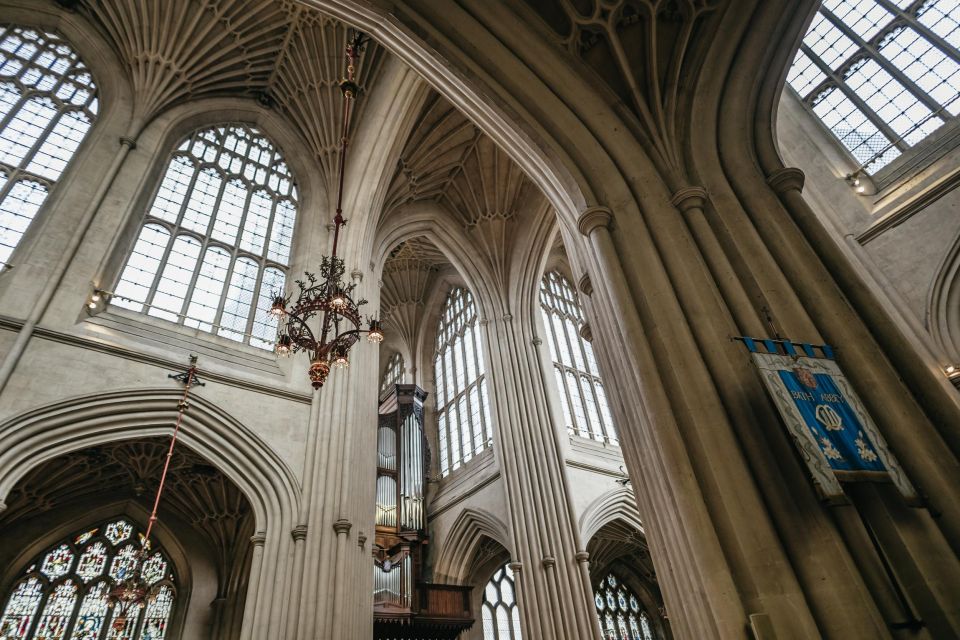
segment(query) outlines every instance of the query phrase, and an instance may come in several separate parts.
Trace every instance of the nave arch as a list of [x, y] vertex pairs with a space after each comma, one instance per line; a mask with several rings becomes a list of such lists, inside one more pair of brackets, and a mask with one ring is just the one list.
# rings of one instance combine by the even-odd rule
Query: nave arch
[[[253, 516], [253, 549], [241, 638], [257, 638], [268, 629], [284, 629], [294, 573], [285, 569], [293, 547], [292, 531], [297, 524], [301, 491], [299, 483], [282, 459], [246, 427], [217, 406], [195, 395], [183, 417], [179, 440], [188, 449], [206, 460], [238, 487], [249, 503]], [[5, 500], [19, 480], [38, 465], [74, 451], [102, 446], [117, 442], [170, 437], [182, 392], [175, 389], [139, 389], [75, 397], [31, 410], [9, 418], [0, 427], [0, 438], [7, 445], [0, 455], [0, 506], [6, 508]]]

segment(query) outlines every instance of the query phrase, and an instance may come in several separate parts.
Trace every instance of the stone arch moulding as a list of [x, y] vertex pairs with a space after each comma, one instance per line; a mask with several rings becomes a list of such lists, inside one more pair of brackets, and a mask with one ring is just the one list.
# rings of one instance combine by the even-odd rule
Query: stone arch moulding
[[382, 271], [390, 251], [403, 241], [419, 237], [425, 238], [435, 245], [455, 269], [478, 300], [482, 317], [489, 318], [497, 316], [496, 311], [502, 303], [494, 288], [489, 285], [495, 281], [482, 255], [478, 254], [476, 247], [440, 204], [429, 202], [414, 202], [399, 208], [391, 213], [378, 229], [374, 247], [373, 259], [377, 278], [382, 277]]
[[928, 297], [927, 314], [927, 326], [938, 345], [951, 360], [950, 365], [960, 360], [960, 236], [959, 234], [939, 268]]
[[585, 544], [604, 526], [616, 520], [622, 520], [640, 532], [645, 532], [636, 504], [636, 500], [632, 491], [623, 487], [604, 494], [592, 502], [581, 515], [578, 522], [581, 538]]
[[363, 30], [417, 72], [433, 87], [473, 121], [502, 148], [512, 150], [511, 156], [539, 187], [558, 210], [573, 224], [579, 212], [594, 198], [582, 188], [583, 181], [571, 172], [572, 164], [551, 159], [546, 151], [549, 147], [531, 133], [532, 127], [520, 123], [516, 114], [501, 106], [491, 104], [491, 92], [459, 70], [448, 60], [388, 10], [377, 7], [374, 3], [351, 0], [298, 0], [302, 4], [314, 7], [325, 13]]
[[[217, 467], [240, 488], [251, 504], [255, 522], [254, 551], [241, 635], [241, 640], [268, 636], [283, 637], [294, 572], [286, 566], [292, 556], [292, 532], [301, 501], [301, 489], [296, 479], [280, 457], [245, 426], [212, 403], [200, 397], [193, 397], [183, 419], [180, 436], [182, 443]], [[74, 450], [118, 440], [169, 435], [176, 418], [181, 391], [172, 388], [130, 390], [80, 396], [34, 409], [9, 418], [0, 425], [0, 441], [5, 446], [0, 453], [0, 511], [5, 507], [4, 500], [18, 480], [34, 465]]]
[[434, 572], [435, 581], [451, 581], [460, 585], [470, 577], [469, 573], [479, 546], [485, 537], [496, 542], [509, 551], [511, 546], [505, 536], [508, 530], [506, 525], [495, 516], [484, 510], [467, 508], [460, 513], [450, 530], [444, 543], [437, 556]]

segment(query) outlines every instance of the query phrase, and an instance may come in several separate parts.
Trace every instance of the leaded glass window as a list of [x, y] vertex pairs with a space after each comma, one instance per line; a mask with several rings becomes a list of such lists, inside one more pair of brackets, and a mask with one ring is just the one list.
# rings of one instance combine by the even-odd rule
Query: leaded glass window
[[521, 629], [519, 609], [517, 601], [515, 576], [508, 563], [496, 571], [488, 583], [484, 591], [482, 606], [482, 615], [484, 640], [521, 640]]
[[489, 411], [477, 311], [471, 293], [463, 288], [455, 287], [448, 295], [442, 310], [437, 335], [434, 367], [439, 439], [441, 475], [447, 475], [483, 451], [492, 441], [492, 427]]
[[404, 363], [402, 355], [397, 352], [393, 352], [389, 358], [386, 369], [383, 376], [380, 388], [380, 394], [391, 388], [396, 384], [401, 384], [404, 371]]
[[595, 593], [595, 604], [603, 638], [607, 640], [656, 640], [650, 619], [643, 609], [639, 600], [634, 592], [611, 572], [600, 584]]
[[112, 297], [113, 304], [264, 349], [273, 349], [278, 323], [268, 312], [273, 294], [283, 290], [289, 262], [298, 198], [295, 182], [279, 151], [257, 129], [240, 123], [197, 131], [181, 143], [170, 160]]
[[617, 444], [617, 438], [604, 389], [591, 344], [581, 336], [580, 331], [585, 322], [576, 292], [570, 282], [558, 271], [551, 271], [542, 278], [540, 292], [541, 311], [553, 362], [553, 369], [565, 424], [569, 434]]
[[166, 636], [176, 597], [172, 565], [161, 549], [152, 548], [146, 552], [141, 571], [149, 590], [144, 607], [140, 607], [122, 623], [114, 624], [113, 609], [108, 597], [110, 590], [137, 568], [143, 537], [138, 528], [126, 519], [118, 518], [73, 535], [51, 547], [28, 565], [10, 591], [0, 622], [0, 640], [163, 640]]
[[10, 257], [88, 132], [98, 112], [97, 91], [89, 71], [67, 42], [54, 33], [3, 24], [0, 28], [0, 271], [10, 264]]
[[788, 82], [801, 98], [835, 135], [868, 173], [876, 172], [944, 124], [956, 122], [960, 110], [960, 33], [955, 0], [824, 0], [801, 44], [787, 77]]

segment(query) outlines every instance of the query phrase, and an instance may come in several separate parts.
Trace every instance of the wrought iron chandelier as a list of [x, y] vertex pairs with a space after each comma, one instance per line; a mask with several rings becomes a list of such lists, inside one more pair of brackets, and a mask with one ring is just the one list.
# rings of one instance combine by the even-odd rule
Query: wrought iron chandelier
[[[337, 255], [340, 232], [346, 221], [342, 214], [345, 163], [349, 141], [349, 130], [352, 106], [359, 92], [359, 87], [355, 80], [356, 62], [365, 41], [363, 34], [358, 32], [349, 38], [345, 48], [347, 65], [345, 77], [339, 84], [343, 97], [342, 134], [339, 155], [338, 190], [331, 255], [322, 257], [319, 274], [305, 272], [305, 280], [297, 280], [298, 292], [296, 301], [292, 303], [281, 291], [274, 295], [270, 313], [278, 319], [280, 329], [275, 349], [278, 355], [287, 356], [295, 352], [307, 352], [310, 356], [309, 376], [315, 390], [322, 387], [332, 367], [344, 368], [349, 365], [349, 351], [365, 332], [371, 343], [381, 343], [384, 337], [381, 322], [374, 317], [368, 318], [368, 329], [362, 329], [360, 307], [368, 302], [364, 299], [354, 299], [353, 293], [357, 283], [346, 284], [343, 278], [345, 271], [344, 260]], [[317, 315], [320, 319], [316, 331], [309, 325]]]

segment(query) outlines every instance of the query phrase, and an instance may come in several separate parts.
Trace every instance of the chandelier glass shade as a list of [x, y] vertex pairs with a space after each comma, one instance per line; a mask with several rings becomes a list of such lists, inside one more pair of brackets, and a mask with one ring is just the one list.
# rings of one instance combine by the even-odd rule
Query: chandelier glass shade
[[269, 313], [277, 319], [280, 328], [275, 348], [277, 355], [286, 356], [296, 352], [306, 352], [310, 358], [309, 376], [313, 387], [317, 389], [322, 387], [332, 368], [345, 368], [349, 366], [349, 351], [364, 333], [371, 343], [380, 343], [384, 338], [381, 322], [375, 318], [369, 318], [364, 329], [360, 309], [368, 301], [354, 297], [356, 282], [347, 283], [344, 279], [345, 263], [337, 254], [340, 233], [346, 222], [342, 210], [344, 183], [344, 169], [349, 141], [348, 137], [352, 107], [359, 91], [355, 78], [356, 62], [364, 42], [364, 34], [356, 33], [348, 41], [346, 48], [346, 76], [340, 83], [343, 100], [342, 126], [336, 211], [333, 221], [333, 242], [330, 256], [323, 256], [318, 274], [306, 272], [304, 279], [297, 280], [296, 301], [280, 292], [274, 294]]

